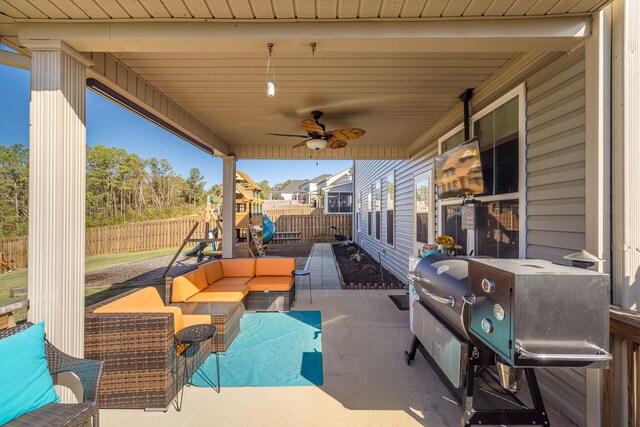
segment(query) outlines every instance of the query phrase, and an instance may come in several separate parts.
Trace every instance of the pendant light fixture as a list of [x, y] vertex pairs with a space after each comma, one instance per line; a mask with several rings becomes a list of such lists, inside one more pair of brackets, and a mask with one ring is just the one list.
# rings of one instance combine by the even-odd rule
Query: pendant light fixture
[[[271, 63], [273, 47], [273, 43], [267, 43], [268, 53], [268, 59], [266, 71], [265, 76], [265, 85], [268, 97], [274, 97], [275, 95], [276, 84], [275, 69]], [[273, 79], [269, 80], [269, 71], [271, 68], [272, 78]]]

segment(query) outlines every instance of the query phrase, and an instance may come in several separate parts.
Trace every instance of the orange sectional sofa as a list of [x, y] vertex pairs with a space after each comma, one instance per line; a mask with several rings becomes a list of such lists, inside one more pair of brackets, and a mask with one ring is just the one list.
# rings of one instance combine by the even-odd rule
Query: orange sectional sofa
[[247, 259], [229, 259], [215, 260], [201, 265], [196, 269], [173, 279], [171, 297], [171, 303], [221, 303], [242, 302], [249, 311], [288, 311], [293, 300], [294, 280], [292, 273], [295, 269], [295, 258], [249, 258]]
[[218, 332], [218, 340], [212, 342], [212, 351], [225, 352], [240, 332], [240, 319], [246, 311], [289, 311], [293, 302], [295, 293], [293, 272], [295, 265], [295, 258], [253, 258], [248, 259], [228, 259], [216, 260], [199, 265], [196, 269], [173, 278], [169, 292], [171, 306], [177, 306], [186, 314], [209, 314]]

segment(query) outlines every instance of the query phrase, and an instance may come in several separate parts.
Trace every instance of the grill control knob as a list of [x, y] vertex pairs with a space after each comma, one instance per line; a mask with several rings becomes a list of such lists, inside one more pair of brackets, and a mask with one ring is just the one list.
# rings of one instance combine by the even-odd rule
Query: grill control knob
[[495, 304], [493, 308], [493, 313], [495, 317], [498, 321], [503, 321], [505, 318], [505, 311], [502, 305], [498, 304]]
[[486, 319], [482, 319], [481, 323], [481, 327], [484, 333], [489, 334], [493, 333], [494, 329], [493, 324], [490, 319], [484, 318]]
[[495, 288], [495, 285], [493, 281], [489, 279], [485, 278], [483, 278], [481, 284], [482, 288], [485, 293], [490, 293], [494, 292]]

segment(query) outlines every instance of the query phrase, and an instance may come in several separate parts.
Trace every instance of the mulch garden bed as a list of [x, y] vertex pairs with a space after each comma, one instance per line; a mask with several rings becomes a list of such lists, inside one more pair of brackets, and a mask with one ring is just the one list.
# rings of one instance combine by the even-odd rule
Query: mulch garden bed
[[[381, 278], [380, 269], [380, 264], [363, 249], [352, 243], [346, 247], [339, 244], [332, 245], [334, 254], [339, 270], [343, 289], [404, 289], [405, 285], [394, 275], [385, 268], [383, 268], [383, 275]], [[357, 261], [352, 259], [352, 255], [359, 251], [362, 255], [362, 261]]]

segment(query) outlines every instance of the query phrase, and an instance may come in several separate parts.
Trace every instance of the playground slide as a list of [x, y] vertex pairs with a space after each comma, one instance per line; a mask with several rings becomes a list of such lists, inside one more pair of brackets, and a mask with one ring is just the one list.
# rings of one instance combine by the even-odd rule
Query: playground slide
[[[183, 253], [184, 257], [197, 256], [200, 251], [204, 251], [207, 247], [207, 243], [203, 242], [197, 244], [194, 248], [188, 250]], [[212, 237], [216, 235], [218, 231], [218, 227], [214, 227], [209, 233], [211, 239]], [[217, 244], [213, 243], [212, 244], [212, 250], [216, 250], [215, 245]]]
[[262, 229], [263, 237], [263, 244], [268, 244], [273, 238], [276, 231], [275, 225], [269, 217], [265, 214], [263, 214], [263, 231]]

